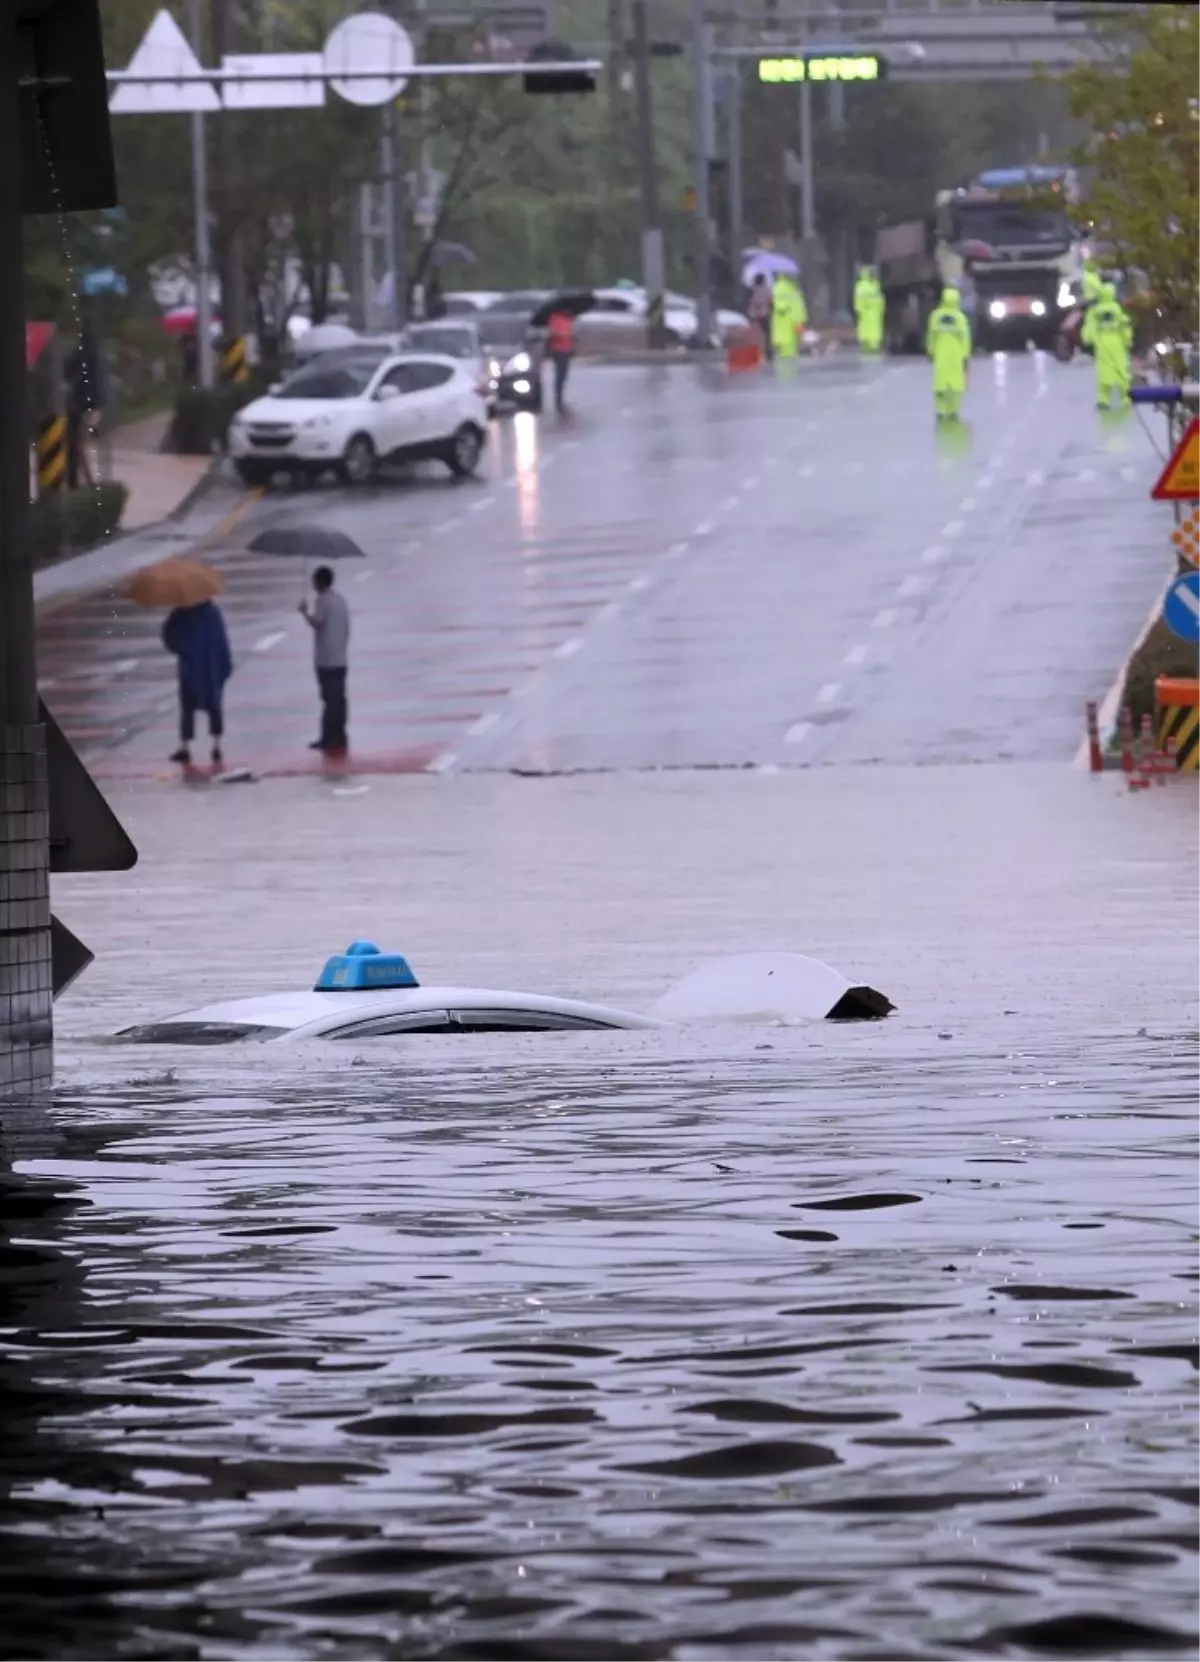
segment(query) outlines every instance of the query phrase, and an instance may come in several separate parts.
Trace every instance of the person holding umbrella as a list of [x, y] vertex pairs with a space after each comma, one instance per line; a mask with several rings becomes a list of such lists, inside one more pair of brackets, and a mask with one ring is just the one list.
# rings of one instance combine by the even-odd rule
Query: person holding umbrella
[[136, 574], [130, 585], [129, 595], [138, 605], [170, 607], [162, 632], [163, 646], [177, 658], [180, 731], [180, 746], [169, 759], [184, 766], [190, 766], [197, 711], [206, 713], [215, 767], [222, 763], [223, 693], [233, 667], [223, 615], [212, 598], [222, 587], [220, 575], [206, 566], [182, 558], [163, 561]]
[[595, 295], [590, 290], [564, 291], [543, 303], [530, 315], [529, 328], [547, 330], [547, 353], [553, 365], [556, 410], [561, 415], [565, 414], [565, 388], [571, 362], [575, 353], [574, 319], [595, 305]]

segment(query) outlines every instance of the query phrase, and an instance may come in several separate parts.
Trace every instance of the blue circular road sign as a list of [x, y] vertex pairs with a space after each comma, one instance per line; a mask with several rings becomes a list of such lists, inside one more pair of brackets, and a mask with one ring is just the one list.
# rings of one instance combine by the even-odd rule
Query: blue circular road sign
[[1163, 608], [1163, 617], [1169, 628], [1179, 637], [1189, 643], [1200, 642], [1200, 573], [1193, 572], [1178, 578], [1167, 591]]

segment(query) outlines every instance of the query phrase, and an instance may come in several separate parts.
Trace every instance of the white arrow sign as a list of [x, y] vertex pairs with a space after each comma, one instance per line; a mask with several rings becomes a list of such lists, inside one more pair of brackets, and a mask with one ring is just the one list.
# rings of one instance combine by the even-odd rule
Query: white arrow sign
[[161, 9], [151, 22], [129, 65], [129, 74], [146, 74], [148, 82], [140, 83], [135, 79], [123, 81], [109, 103], [112, 113], [170, 113], [217, 110], [221, 107], [218, 95], [210, 83], [193, 79], [171, 84], [169, 76], [194, 77], [203, 73], [200, 63], [177, 23], [167, 11]]

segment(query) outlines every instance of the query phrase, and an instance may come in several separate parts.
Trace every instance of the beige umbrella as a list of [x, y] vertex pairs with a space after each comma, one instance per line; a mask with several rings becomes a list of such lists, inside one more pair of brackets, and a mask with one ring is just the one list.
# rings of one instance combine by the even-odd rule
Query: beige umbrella
[[180, 557], [169, 557], [134, 574], [127, 589], [128, 597], [137, 605], [153, 608], [172, 608], [198, 605], [213, 598], [223, 588], [223, 579], [217, 571], [199, 562]]

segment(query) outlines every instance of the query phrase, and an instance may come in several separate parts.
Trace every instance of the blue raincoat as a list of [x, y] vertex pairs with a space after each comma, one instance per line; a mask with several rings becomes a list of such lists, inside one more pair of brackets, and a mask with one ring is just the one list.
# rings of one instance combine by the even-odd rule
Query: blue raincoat
[[232, 673], [232, 660], [222, 612], [214, 602], [207, 601], [198, 605], [171, 610], [165, 622], [162, 633], [163, 645], [178, 658], [180, 694], [183, 700], [202, 710], [219, 709], [224, 685]]

